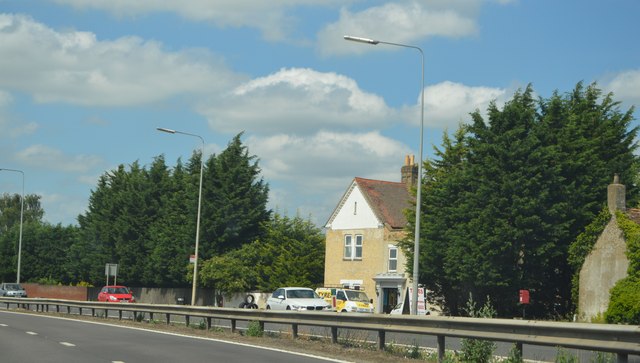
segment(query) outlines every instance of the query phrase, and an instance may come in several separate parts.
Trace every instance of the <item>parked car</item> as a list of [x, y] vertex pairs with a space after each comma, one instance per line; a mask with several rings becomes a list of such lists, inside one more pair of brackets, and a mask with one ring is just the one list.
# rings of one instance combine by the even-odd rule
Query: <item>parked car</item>
[[319, 296], [313, 289], [302, 287], [284, 287], [275, 290], [271, 296], [267, 300], [266, 309], [281, 310], [310, 311], [332, 311], [332, 306]]
[[0, 296], [7, 297], [21, 297], [25, 298], [27, 297], [27, 293], [26, 291], [20, 284], [16, 283], [3, 283], [1, 284], [0, 285]]
[[109, 285], [102, 288], [98, 295], [97, 300], [101, 302], [119, 302], [132, 303], [136, 301], [131, 291], [128, 287], [120, 285]]
[[368, 297], [364, 291], [351, 289], [340, 288], [320, 287], [315, 290], [318, 295], [325, 299], [328, 303], [332, 305], [333, 309], [338, 312], [349, 312], [374, 313], [373, 300]]

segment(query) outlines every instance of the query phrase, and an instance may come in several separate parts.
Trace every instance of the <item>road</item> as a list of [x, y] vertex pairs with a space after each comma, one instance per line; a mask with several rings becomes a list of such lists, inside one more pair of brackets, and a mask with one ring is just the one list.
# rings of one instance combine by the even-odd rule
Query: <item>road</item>
[[[437, 344], [436, 337], [427, 335], [407, 334], [389, 333], [386, 338], [387, 344], [427, 347], [435, 348]], [[554, 362], [558, 354], [558, 348], [524, 344], [523, 349], [524, 358], [530, 362]], [[367, 341], [375, 343], [376, 339], [376, 332], [340, 329], [339, 334], [340, 341]], [[570, 355], [582, 362], [598, 361], [595, 352], [573, 349], [563, 349], [564, 354]], [[301, 326], [299, 333], [327, 338], [331, 335], [329, 328], [309, 327]], [[513, 344], [496, 341], [496, 349], [495, 354], [501, 356], [508, 356]], [[272, 324], [266, 323], [265, 330], [276, 333], [281, 332], [290, 333], [290, 325]], [[459, 351], [461, 347], [461, 339], [448, 337], [446, 341], [446, 349]], [[222, 328], [229, 328], [229, 320], [212, 320], [214, 326]], [[183, 348], [178, 347], [168, 354], [179, 352], [180, 362], [186, 357], [183, 353]], [[640, 356], [629, 356], [628, 363], [640, 363]], [[192, 325], [204, 324], [203, 319], [195, 318], [190, 321]], [[226, 362], [245, 362], [246, 354], [238, 360], [223, 359]], [[184, 322], [182, 316], [172, 316], [172, 322]], [[123, 319], [133, 319], [132, 312], [124, 312]], [[112, 318], [118, 318], [117, 312], [110, 310], [108, 315]], [[246, 322], [239, 321], [237, 327], [243, 330], [246, 326]], [[2, 330], [0, 325], [0, 348], [4, 345]], [[0, 306], [0, 324], [4, 323], [2, 319], [2, 306]], [[263, 356], [259, 355], [258, 361], [265, 361]], [[136, 357], [134, 361], [145, 361]], [[0, 361], [4, 362], [3, 357], [0, 353]], [[296, 357], [293, 361], [303, 361]], [[206, 358], [210, 361], [218, 361]], [[79, 313], [76, 309], [75, 314]], [[278, 360], [284, 362], [287, 360]]]
[[267, 362], [282, 363], [291, 362], [314, 363], [336, 361], [307, 355], [210, 339], [191, 337], [148, 330], [130, 328], [106, 324], [38, 315], [0, 311], [0, 361], [8, 363], [17, 362], [138, 362], [222, 362], [226, 363], [243, 362]]

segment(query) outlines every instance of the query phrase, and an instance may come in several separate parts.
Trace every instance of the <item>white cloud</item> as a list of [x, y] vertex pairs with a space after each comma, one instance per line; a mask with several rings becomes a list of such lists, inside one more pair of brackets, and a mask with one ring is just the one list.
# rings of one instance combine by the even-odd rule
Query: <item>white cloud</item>
[[90, 171], [95, 167], [103, 164], [102, 158], [92, 155], [78, 155], [70, 156], [66, 155], [60, 150], [44, 145], [33, 145], [17, 153], [16, 158], [21, 162], [29, 166], [51, 170], [70, 172], [86, 172]]
[[605, 91], [614, 93], [614, 99], [638, 106], [640, 106], [640, 69], [636, 69], [632, 70], [629, 70], [613, 75], [608, 76], [605, 80], [602, 86]]
[[219, 91], [238, 81], [237, 77], [208, 52], [201, 50], [166, 52], [159, 43], [134, 37], [125, 37], [110, 41], [99, 41], [93, 33], [77, 31], [58, 32], [26, 16], [0, 14], [0, 88], [30, 93], [38, 102], [64, 102], [83, 105], [137, 105], [161, 100], [177, 95], [192, 93], [198, 94]]
[[323, 73], [309, 69], [294, 68], [281, 70], [268, 76], [252, 80], [239, 86], [220, 100], [207, 103], [200, 111], [208, 117], [210, 125], [215, 131], [236, 132], [249, 129], [253, 132], [273, 134], [288, 132], [308, 134], [319, 129], [334, 129], [345, 130], [364, 127], [375, 128], [389, 122], [394, 110], [389, 109], [381, 97], [362, 91], [352, 79], [333, 73]]
[[[78, 215], [85, 212], [87, 207], [87, 202], [86, 197], [80, 197], [77, 195], [64, 195], [56, 193], [52, 194], [44, 191], [38, 191], [34, 193], [41, 197], [40, 201], [45, 212], [44, 219], [50, 223], [55, 224], [59, 223], [66, 224], [77, 224], [77, 219]], [[56, 218], [50, 218], [50, 216], [54, 216]]]
[[406, 154], [410, 153], [409, 147], [396, 140], [386, 137], [375, 131], [356, 133], [342, 133], [321, 131], [315, 134], [305, 137], [282, 134], [266, 137], [251, 136], [246, 142], [253, 154], [260, 155], [261, 160], [260, 165], [266, 178], [272, 180], [291, 180], [305, 177], [311, 179], [316, 186], [327, 184], [321, 178], [331, 178], [342, 175], [365, 176], [380, 175], [389, 171], [389, 165], [400, 165]]
[[358, 46], [344, 41], [343, 36], [348, 35], [365, 37], [397, 43], [413, 44], [425, 38], [437, 36], [458, 38], [473, 35], [477, 32], [475, 19], [479, 1], [467, 1], [463, 4], [459, 1], [444, 2], [438, 1], [419, 2], [415, 1], [391, 2], [357, 12], [352, 12], [345, 8], [341, 9], [339, 21], [328, 25], [318, 33], [318, 48], [321, 54], [327, 55], [338, 54], [362, 53], [376, 49], [391, 50], [395, 47], [384, 47]]
[[322, 7], [335, 6], [335, 4], [344, 4], [347, 0], [283, 0], [273, 1], [251, 0], [191, 0], [173, 1], [139, 0], [134, 1], [124, 0], [52, 0], [57, 3], [68, 5], [81, 9], [97, 9], [106, 11], [118, 16], [135, 16], [159, 12], [168, 12], [175, 13], [188, 20], [200, 22], [210, 22], [219, 27], [246, 27], [259, 29], [266, 40], [284, 40], [293, 33], [298, 21], [296, 17], [291, 15], [291, 8], [317, 6]]
[[[400, 169], [404, 161], [404, 156], [411, 153], [410, 148], [400, 142], [382, 135], [376, 131], [353, 133], [342, 133], [321, 131], [316, 134], [304, 137], [284, 134], [275, 135], [267, 137], [251, 136], [245, 142], [252, 154], [259, 155], [262, 174], [270, 184], [270, 208], [278, 209], [280, 213], [291, 215], [299, 212], [305, 218], [311, 213], [313, 222], [320, 224], [324, 223], [353, 178], [357, 176], [381, 180], [400, 181]], [[286, 206], [296, 205], [296, 210], [286, 210]]]
[[[458, 124], [469, 120], [469, 114], [477, 109], [484, 115], [490, 102], [495, 100], [498, 105], [503, 104], [503, 99], [507, 96], [506, 89], [485, 87], [475, 87], [447, 81], [434, 85], [425, 87], [425, 125], [452, 130], [456, 129]], [[418, 113], [419, 107], [413, 108], [413, 120], [419, 121]]]

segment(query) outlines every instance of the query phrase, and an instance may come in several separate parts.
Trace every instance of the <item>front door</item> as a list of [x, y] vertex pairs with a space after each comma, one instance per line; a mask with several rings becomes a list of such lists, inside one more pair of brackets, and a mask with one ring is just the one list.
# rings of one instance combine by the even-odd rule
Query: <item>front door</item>
[[396, 288], [383, 288], [383, 309], [382, 311], [386, 314], [390, 313], [393, 308], [398, 304], [398, 289]]

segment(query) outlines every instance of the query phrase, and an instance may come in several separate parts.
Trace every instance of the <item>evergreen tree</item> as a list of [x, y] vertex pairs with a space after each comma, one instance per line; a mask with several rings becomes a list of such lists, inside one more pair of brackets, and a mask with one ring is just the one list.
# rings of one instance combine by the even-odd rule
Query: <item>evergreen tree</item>
[[[146, 286], [165, 286], [169, 287], [184, 286], [187, 281], [188, 258], [193, 251], [195, 244], [195, 217], [197, 209], [191, 206], [196, 202], [196, 198], [187, 194], [197, 192], [191, 185], [192, 178], [187, 174], [180, 160], [171, 174], [166, 166], [163, 157], [158, 157], [155, 161], [149, 173], [151, 181], [156, 187], [154, 196], [160, 203], [157, 219], [150, 227], [148, 245], [149, 256], [145, 260], [145, 268], [143, 281]], [[199, 153], [193, 155], [191, 164], [199, 164], [200, 157]]]
[[[4, 193], [0, 198], [0, 262], [0, 278], [4, 281], [15, 281], [17, 276], [17, 263], [20, 238], [21, 216], [22, 210], [22, 243], [23, 249], [28, 245], [38, 241], [29, 238], [27, 231], [29, 225], [42, 223], [42, 219], [44, 212], [40, 203], [40, 196], [32, 194], [28, 194], [24, 196], [24, 205], [22, 205], [22, 194], [16, 194], [12, 195]], [[24, 263], [21, 259], [21, 280], [23, 280], [23, 267]], [[23, 250], [22, 258], [26, 255]]]
[[234, 137], [225, 150], [217, 157], [212, 156], [207, 162], [207, 166], [205, 174], [206, 182], [203, 188], [203, 213], [200, 257], [206, 259], [239, 248], [244, 244], [249, 243], [260, 237], [261, 233], [260, 225], [269, 220], [271, 212], [266, 209], [269, 189], [267, 184], [259, 177], [260, 169], [255, 156], [250, 156], [246, 147], [241, 142], [242, 133]]
[[[478, 111], [472, 114], [472, 123], [458, 131], [455, 144], [445, 137], [443, 152], [436, 154], [437, 159], [426, 166], [427, 175], [423, 187], [424, 195], [420, 281], [445, 298], [446, 308], [457, 315], [463, 306], [464, 297], [471, 293], [477, 296], [489, 296], [500, 304], [497, 308], [500, 314], [511, 315], [516, 314], [518, 289], [529, 289], [532, 294], [531, 313], [541, 316], [551, 311], [556, 303], [570, 301], [571, 270], [567, 262], [569, 244], [597, 214], [606, 200], [606, 187], [615, 172], [621, 174], [627, 183], [630, 200], [636, 198], [638, 188], [633, 177], [638, 173], [638, 159], [634, 154], [637, 128], [629, 128], [633, 111], [622, 113], [610, 95], [603, 97], [595, 84], [585, 89], [579, 83], [573, 92], [563, 97], [556, 93], [549, 99], [534, 100], [531, 86], [516, 94], [500, 110], [494, 103], [489, 106], [487, 122]], [[405, 241], [404, 248], [411, 253], [411, 244]]]

